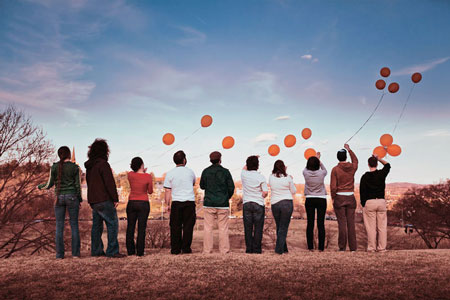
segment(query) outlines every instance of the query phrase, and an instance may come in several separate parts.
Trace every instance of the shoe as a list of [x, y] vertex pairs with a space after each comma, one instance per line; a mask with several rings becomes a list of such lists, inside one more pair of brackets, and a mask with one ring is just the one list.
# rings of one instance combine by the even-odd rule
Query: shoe
[[72, 256], [73, 259], [80, 259], [80, 256]]
[[314, 249], [309, 249], [308, 248], [309, 252], [314, 252]]
[[99, 257], [106, 256], [105, 252], [101, 252], [100, 254], [90, 255], [93, 257]]
[[57, 260], [61, 260], [65, 258], [63, 257], [56, 257]]
[[187, 251], [183, 250], [182, 251], [181, 253], [184, 254], [192, 254], [192, 250], [185, 250]]
[[340, 247], [339, 251], [345, 251], [345, 249], [341, 248]]
[[123, 258], [127, 256], [125, 254], [117, 253], [111, 256], [107, 256], [110, 258]]

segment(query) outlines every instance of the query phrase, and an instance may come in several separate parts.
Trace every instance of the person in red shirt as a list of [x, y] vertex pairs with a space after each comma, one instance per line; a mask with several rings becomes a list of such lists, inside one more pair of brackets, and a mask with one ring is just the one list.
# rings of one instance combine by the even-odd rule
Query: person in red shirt
[[[126, 210], [127, 216], [127, 222], [126, 243], [128, 255], [132, 255], [143, 256], [144, 254], [146, 229], [150, 208], [149, 198], [148, 195], [153, 193], [153, 183], [152, 176], [146, 172], [143, 160], [139, 157], [134, 157], [131, 162], [131, 167], [132, 171], [128, 173], [128, 179], [130, 186], [130, 191], [129, 198]], [[138, 231], [136, 245], [134, 240], [136, 221], [138, 224]]]

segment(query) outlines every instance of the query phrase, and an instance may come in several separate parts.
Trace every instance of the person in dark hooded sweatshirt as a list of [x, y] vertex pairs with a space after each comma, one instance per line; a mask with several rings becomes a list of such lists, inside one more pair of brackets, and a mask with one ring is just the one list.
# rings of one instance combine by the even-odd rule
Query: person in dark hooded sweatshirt
[[[355, 154], [350, 148], [348, 144], [344, 144], [344, 149], [338, 151], [337, 158], [339, 161], [338, 165], [333, 168], [331, 173], [330, 188], [332, 200], [338, 223], [338, 245], [340, 251], [346, 251], [347, 241], [351, 251], [356, 251], [357, 245], [355, 227], [355, 220], [356, 200], [354, 194], [354, 176], [358, 166], [358, 160]], [[346, 162], [347, 158], [347, 150], [350, 155], [351, 162]]]
[[[119, 253], [118, 233], [119, 225], [116, 208], [118, 203], [118, 196], [114, 177], [110, 166], [108, 162], [109, 148], [105, 139], [96, 139], [89, 148], [88, 155], [89, 160], [85, 162], [86, 172], [86, 178], [88, 189], [88, 202], [91, 206], [93, 215], [91, 235], [91, 256], [105, 256], [115, 258], [120, 258], [126, 256]], [[104, 251], [104, 246], [102, 241], [103, 221], [106, 224], [108, 236], [108, 243], [106, 253]]]

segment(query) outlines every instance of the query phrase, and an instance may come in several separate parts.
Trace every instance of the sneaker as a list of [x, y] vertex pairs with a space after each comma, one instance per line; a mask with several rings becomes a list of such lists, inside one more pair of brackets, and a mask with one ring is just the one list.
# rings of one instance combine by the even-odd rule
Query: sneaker
[[112, 258], [123, 258], [127, 256], [125, 254], [117, 253], [111, 256], [108, 257]]
[[80, 259], [80, 256], [72, 256], [73, 259]]

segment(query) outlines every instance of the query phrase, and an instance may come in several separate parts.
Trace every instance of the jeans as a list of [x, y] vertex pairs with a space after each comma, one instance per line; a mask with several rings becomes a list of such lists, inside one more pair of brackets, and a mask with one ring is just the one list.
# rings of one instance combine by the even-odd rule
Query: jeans
[[254, 202], [248, 202], [243, 205], [243, 217], [245, 236], [246, 249], [246, 253], [262, 253], [262, 242], [264, 222], [265, 211], [265, 207]]
[[286, 240], [288, 229], [293, 211], [293, 200], [282, 200], [272, 205], [272, 211], [276, 224], [276, 229], [277, 237], [275, 249], [275, 252], [279, 254], [287, 253], [288, 251]]
[[324, 250], [325, 234], [325, 228], [324, 224], [327, 205], [327, 200], [323, 198], [306, 198], [305, 205], [307, 216], [307, 243], [309, 251], [314, 249], [313, 241], [314, 239], [314, 231], [315, 211], [317, 208], [317, 220], [318, 234], [319, 244], [318, 249], [322, 251]]
[[54, 208], [55, 209], [56, 229], [55, 244], [56, 242], [56, 258], [64, 258], [64, 237], [63, 239], [64, 232], [65, 214], [67, 209], [69, 216], [69, 221], [71, 229], [72, 240], [71, 241], [72, 256], [80, 257], [80, 239], [78, 223], [79, 207], [79, 202], [76, 195], [70, 194], [64, 195], [57, 195], [57, 201]]
[[193, 231], [196, 220], [196, 210], [194, 201], [188, 201], [184, 202], [178, 201], [173, 201], [171, 205], [170, 220], [171, 254], [188, 253], [192, 253], [191, 247], [193, 235]]
[[[129, 200], [127, 206], [126, 210], [127, 216], [127, 223], [126, 240], [126, 244], [128, 255], [132, 255], [136, 254], [141, 257], [144, 253], [145, 243], [146, 230], [147, 222], [150, 210], [150, 205], [149, 201]], [[134, 238], [135, 232], [136, 222], [138, 222], [138, 228], [137, 241], [136, 246]]]
[[333, 202], [333, 205], [337, 219], [339, 232], [338, 239], [338, 245], [340, 250], [345, 250], [347, 245], [347, 241], [348, 239], [348, 244], [351, 251], [356, 251], [357, 247], [356, 233], [355, 228], [355, 220], [356, 200], [354, 195], [349, 196], [341, 195], [336, 195]]
[[[118, 235], [119, 224], [116, 209], [112, 201], [103, 201], [105, 202], [95, 203], [91, 204], [92, 212], [93, 216], [91, 236], [91, 256], [100, 256], [104, 255], [109, 256], [113, 256], [119, 253], [119, 245], [117, 237]], [[103, 226], [103, 222], [106, 222], [108, 242], [106, 253], [106, 255], [104, 251], [104, 246], [102, 240]]]

